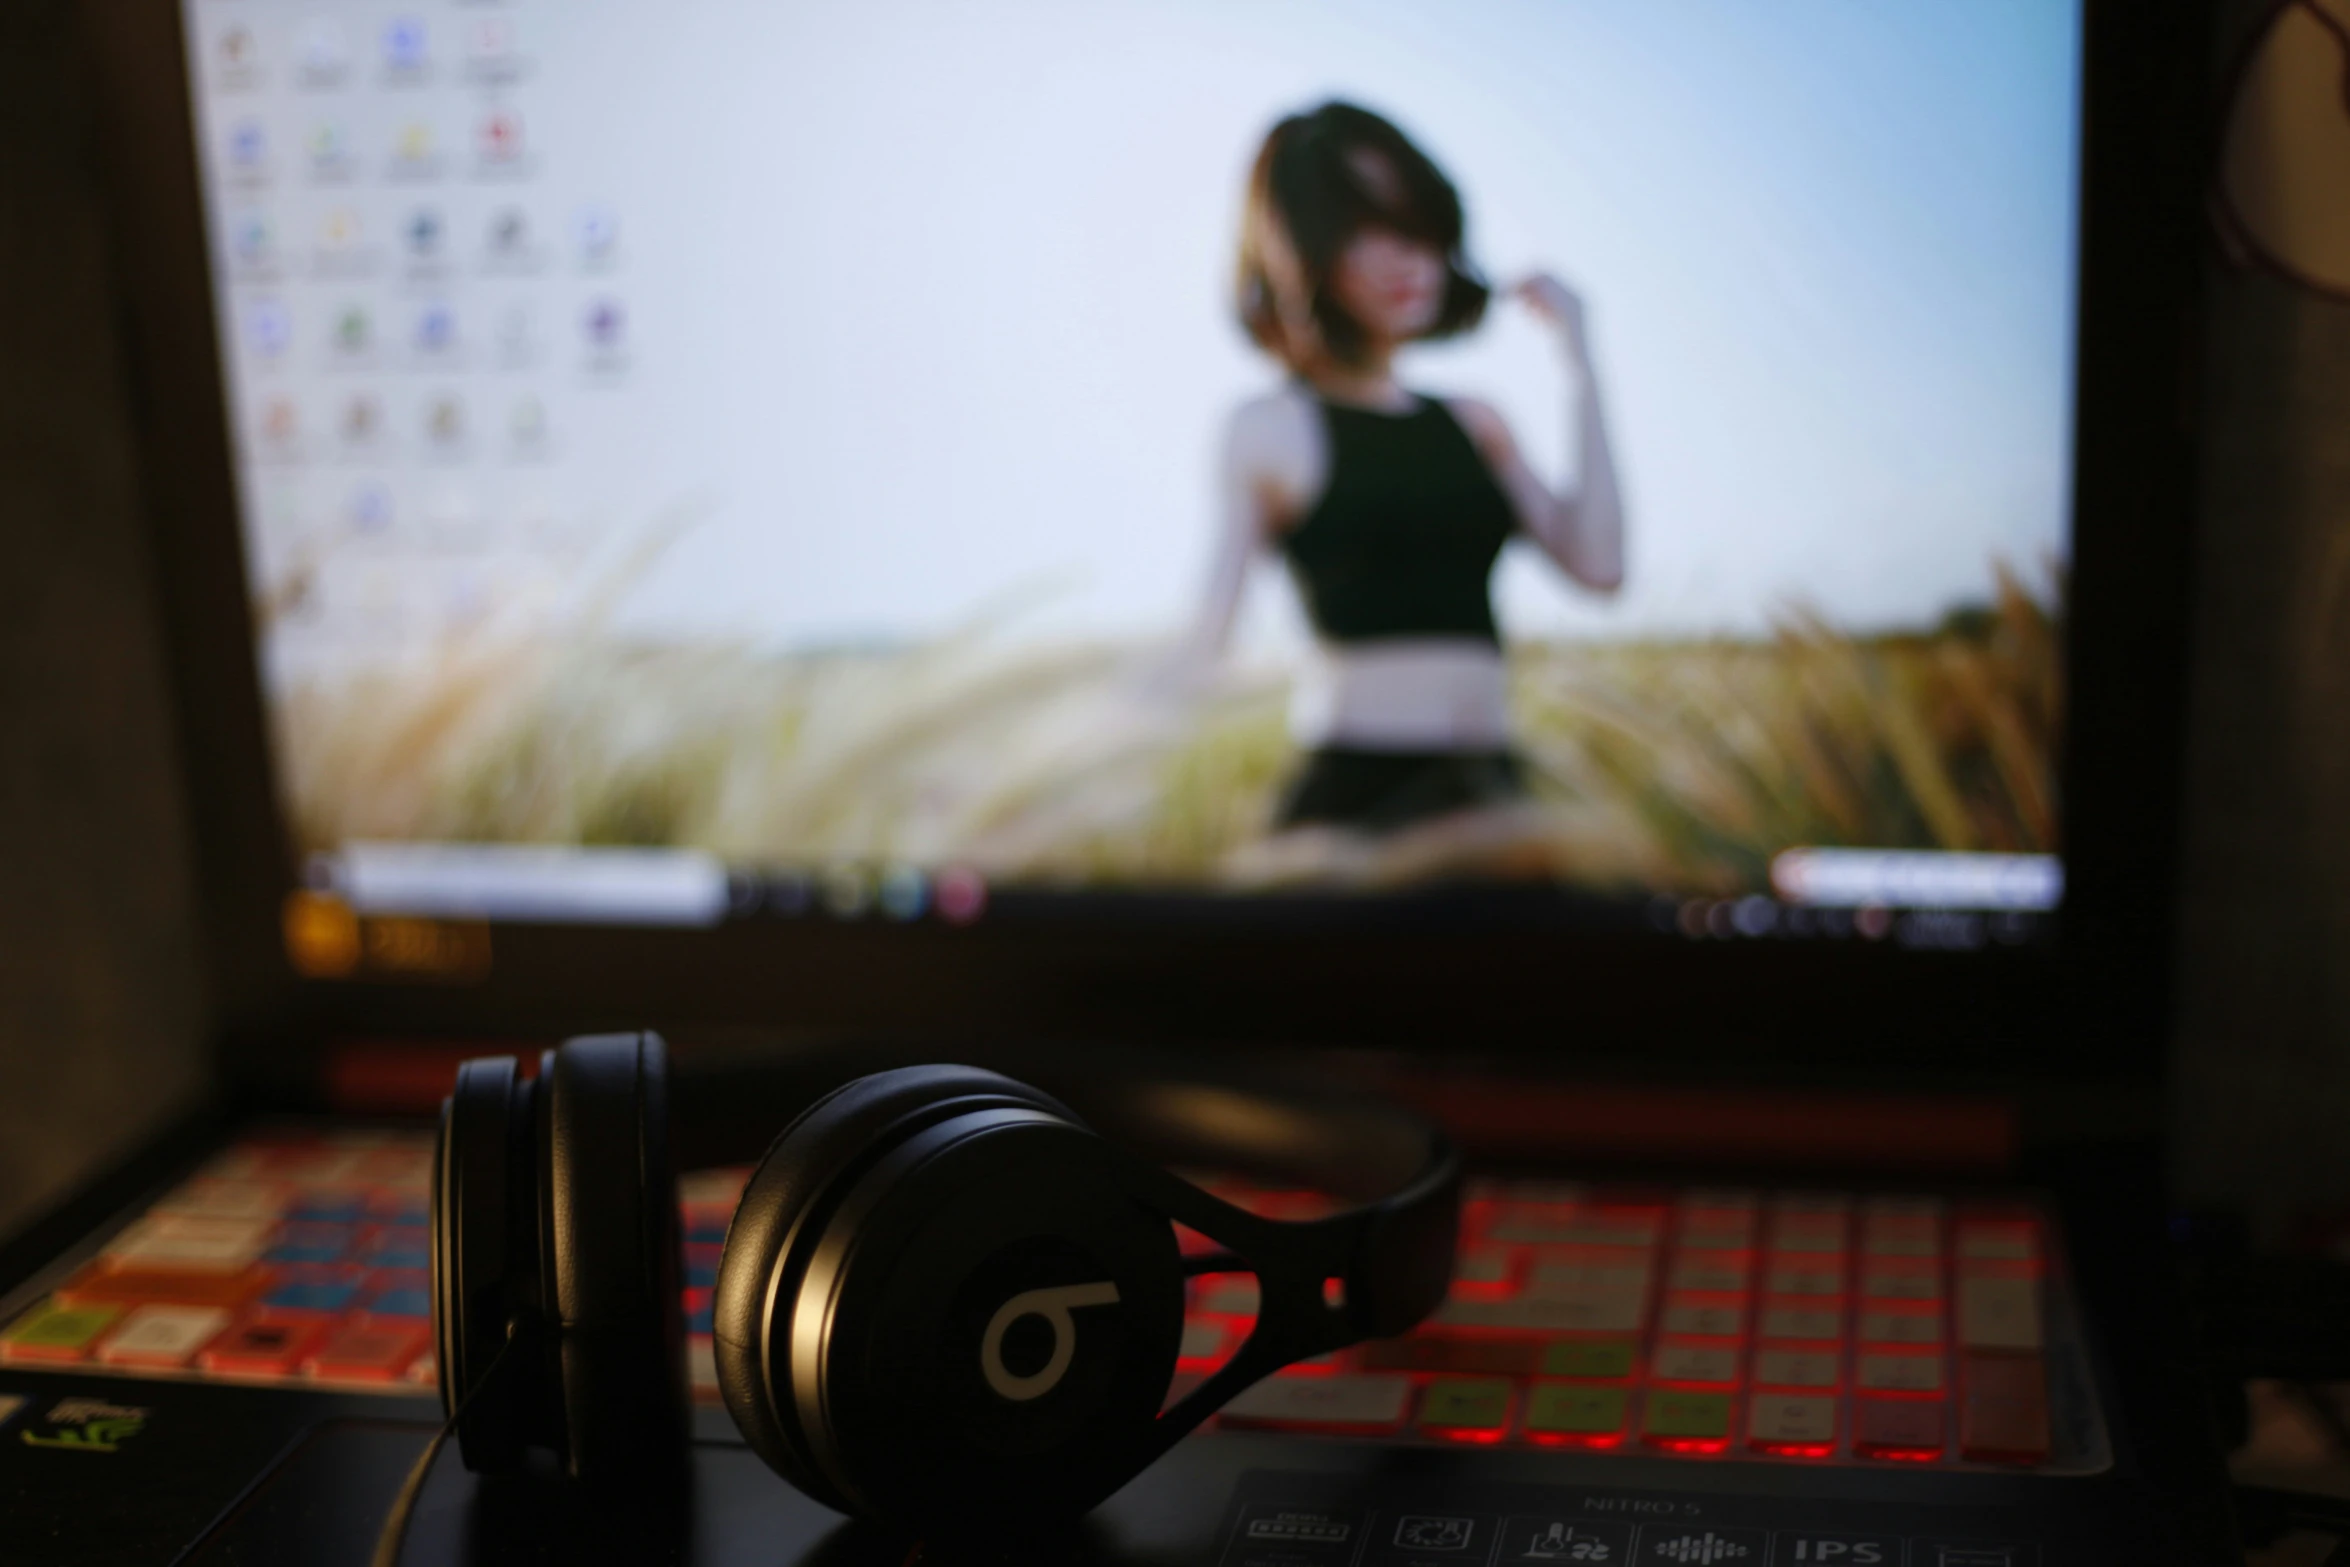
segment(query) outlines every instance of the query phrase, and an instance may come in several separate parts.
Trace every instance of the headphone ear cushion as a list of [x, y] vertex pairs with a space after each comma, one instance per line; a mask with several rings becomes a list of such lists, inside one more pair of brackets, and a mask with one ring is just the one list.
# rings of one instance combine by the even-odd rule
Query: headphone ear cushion
[[906, 1137], [951, 1115], [991, 1107], [1034, 1108], [1081, 1125], [1057, 1100], [1024, 1084], [983, 1069], [949, 1065], [908, 1067], [859, 1077], [813, 1103], [778, 1135], [745, 1188], [727, 1234], [713, 1299], [714, 1356], [719, 1389], [742, 1435], [767, 1463], [803, 1493], [839, 1511], [854, 1511], [851, 1501], [825, 1477], [807, 1447], [787, 1366], [766, 1364], [767, 1314], [790, 1309], [780, 1290], [771, 1302], [770, 1285], [782, 1267], [787, 1291], [798, 1273], [786, 1265], [786, 1250], [802, 1250], [817, 1237], [833, 1204], [855, 1178]]
[[[519, 1462], [524, 1446], [543, 1425], [547, 1395], [523, 1346], [508, 1347], [510, 1335], [528, 1329], [538, 1317], [537, 1169], [531, 1084], [518, 1077], [512, 1056], [464, 1062], [440, 1118], [433, 1165], [431, 1254], [434, 1332], [444, 1414], [463, 1412], [455, 1431], [464, 1465], [475, 1472], [505, 1469]], [[483, 1386], [493, 1364], [500, 1368], [493, 1385]]]
[[673, 1467], [682, 1461], [688, 1439], [681, 1294], [681, 1248], [675, 1179], [668, 1148], [665, 1046], [657, 1035], [646, 1033], [575, 1038], [542, 1058], [540, 1081], [547, 1246], [544, 1260], [558, 1362], [567, 1468], [576, 1478], [613, 1478], [647, 1467]]

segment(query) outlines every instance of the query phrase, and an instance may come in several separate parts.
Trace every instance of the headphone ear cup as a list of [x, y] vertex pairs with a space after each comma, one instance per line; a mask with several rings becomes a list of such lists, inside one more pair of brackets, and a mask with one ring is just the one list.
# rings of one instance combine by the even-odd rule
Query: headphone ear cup
[[528, 1334], [537, 1316], [537, 1167], [532, 1085], [518, 1076], [512, 1056], [464, 1062], [440, 1117], [433, 1167], [431, 1251], [433, 1320], [443, 1413], [454, 1417], [462, 1462], [475, 1472], [511, 1468], [544, 1420], [546, 1394], [525, 1344], [508, 1345], [515, 1334]]
[[[906, 1137], [939, 1120], [968, 1109], [1008, 1106], [1040, 1110], [1076, 1124], [1067, 1108], [1039, 1091], [993, 1072], [962, 1066], [918, 1066], [877, 1073], [851, 1081], [810, 1105], [777, 1136], [747, 1184], [727, 1233], [713, 1300], [714, 1355], [719, 1388], [736, 1425], [751, 1447], [788, 1482], [822, 1504], [844, 1512], [856, 1511], [853, 1502], [822, 1473], [802, 1431], [788, 1363], [770, 1363], [766, 1350], [769, 1311], [784, 1314], [804, 1258], [785, 1258], [818, 1238], [829, 1213], [851, 1182]], [[780, 1268], [782, 1285], [769, 1299]]]
[[578, 1479], [606, 1479], [682, 1463], [687, 1444], [687, 1406], [681, 1295], [681, 1249], [675, 1180], [668, 1147], [665, 1047], [658, 1035], [646, 1033], [575, 1038], [542, 1058], [539, 1088], [547, 1244], [542, 1262], [553, 1329], [566, 1467]]

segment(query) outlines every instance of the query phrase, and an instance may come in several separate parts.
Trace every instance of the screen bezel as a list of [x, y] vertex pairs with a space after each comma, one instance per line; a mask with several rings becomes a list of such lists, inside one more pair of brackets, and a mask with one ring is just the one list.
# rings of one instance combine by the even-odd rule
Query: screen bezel
[[117, 277], [134, 370], [144, 489], [167, 632], [215, 1018], [233, 1074], [297, 1083], [313, 1073], [322, 1038], [354, 1035], [549, 1034], [576, 1027], [647, 1025], [950, 1037], [1123, 1038], [1228, 1049], [1277, 1042], [1512, 1057], [1659, 1073], [1942, 1082], [2156, 1073], [2164, 1050], [2182, 732], [2193, 472], [2190, 433], [2209, 0], [2086, 3], [2073, 543], [2062, 783], [2069, 889], [2052, 947], [1941, 953], [1847, 943], [1575, 938], [1507, 924], [1325, 933], [1241, 920], [1230, 925], [748, 923], [698, 931], [499, 925], [489, 976], [466, 985], [301, 980], [287, 964], [279, 918], [299, 871], [278, 811], [252, 633], [179, 11], [173, 0], [83, 0], [111, 189]]

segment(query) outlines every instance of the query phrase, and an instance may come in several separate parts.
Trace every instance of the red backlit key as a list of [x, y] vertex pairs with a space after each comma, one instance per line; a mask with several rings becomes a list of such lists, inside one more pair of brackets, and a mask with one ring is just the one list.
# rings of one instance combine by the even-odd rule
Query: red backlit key
[[2038, 1463], [2048, 1456], [2050, 1441], [2045, 1371], [2040, 1355], [1984, 1355], [1967, 1355], [1961, 1366], [1960, 1449], [1963, 1457], [1975, 1461], [2026, 1464]]
[[1229, 1324], [1221, 1319], [1196, 1317], [1185, 1320], [1178, 1355], [1178, 1368], [1185, 1370], [1202, 1370], [1211, 1368], [1221, 1360], [1230, 1332]]
[[1853, 1401], [1854, 1451], [1861, 1457], [1917, 1462], [1939, 1459], [1945, 1449], [1944, 1410], [1942, 1400], [1861, 1398]]
[[312, 1317], [288, 1318], [259, 1314], [240, 1322], [206, 1347], [197, 1357], [197, 1363], [206, 1370], [228, 1377], [289, 1377], [298, 1363], [325, 1335], [325, 1326]]
[[93, 1263], [56, 1292], [56, 1299], [67, 1305], [111, 1304], [121, 1306], [154, 1302], [202, 1306], [240, 1307], [274, 1283], [274, 1274], [268, 1268], [254, 1268], [235, 1274], [158, 1272], [136, 1269], [111, 1269]]
[[301, 1363], [305, 1375], [322, 1380], [379, 1382], [397, 1380], [425, 1347], [431, 1334], [423, 1325], [372, 1324], [342, 1328], [311, 1352]]

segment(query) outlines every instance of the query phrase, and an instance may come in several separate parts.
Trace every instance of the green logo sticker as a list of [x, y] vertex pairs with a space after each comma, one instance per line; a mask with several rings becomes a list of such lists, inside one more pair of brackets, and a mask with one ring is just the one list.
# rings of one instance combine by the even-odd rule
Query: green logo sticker
[[44, 1420], [51, 1429], [43, 1434], [30, 1429], [20, 1432], [20, 1441], [27, 1446], [93, 1452], [112, 1453], [144, 1430], [149, 1412], [146, 1408], [116, 1405], [97, 1398], [66, 1398], [49, 1410]]

